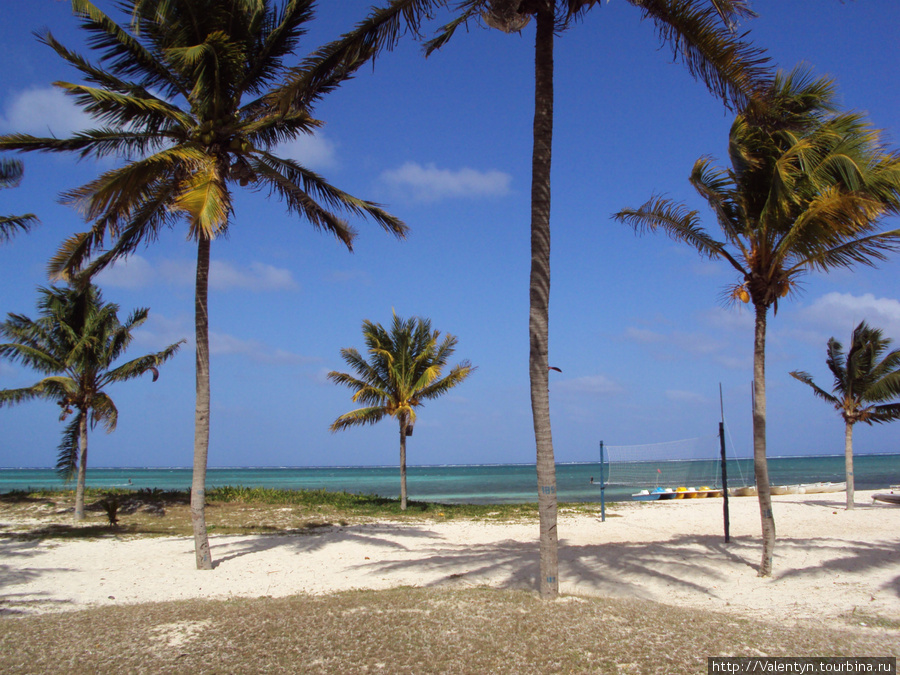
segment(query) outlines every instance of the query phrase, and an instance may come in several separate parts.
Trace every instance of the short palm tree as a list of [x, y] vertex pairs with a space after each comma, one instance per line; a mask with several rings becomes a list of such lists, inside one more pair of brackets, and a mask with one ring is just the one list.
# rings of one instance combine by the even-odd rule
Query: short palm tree
[[698, 213], [668, 199], [654, 198], [638, 209], [625, 209], [614, 216], [639, 232], [662, 230], [674, 239], [688, 244], [710, 259], [725, 259], [739, 275], [739, 282], [730, 289], [729, 297], [753, 303], [755, 311], [753, 432], [755, 477], [758, 490], [764, 546], [759, 575], [770, 576], [776, 535], [766, 457], [765, 343], [768, 311], [793, 290], [799, 277], [811, 270], [826, 271], [885, 259], [886, 253], [900, 248], [900, 230], [878, 232], [882, 216], [897, 212], [900, 204], [900, 156], [883, 148], [879, 133], [858, 114], [836, 112], [833, 83], [827, 79], [812, 79], [806, 71], [796, 70], [786, 75], [779, 73], [767, 95], [751, 100], [734, 119], [729, 138], [730, 169], [715, 169], [708, 157], [697, 160], [689, 180], [715, 213], [725, 239], [716, 240], [699, 224]]
[[845, 422], [845, 460], [847, 489], [846, 496], [846, 509], [852, 509], [854, 505], [854, 480], [852, 435], [854, 423], [863, 422], [868, 424], [889, 422], [900, 418], [900, 402], [888, 402], [900, 398], [900, 350], [888, 351], [892, 341], [884, 337], [882, 331], [861, 322], [853, 331], [849, 350], [845, 356], [842, 344], [832, 337], [828, 342], [826, 363], [834, 378], [834, 384], [831, 394], [817, 386], [808, 372], [794, 371], [789, 374], [811, 387], [815, 396], [834, 406]]
[[133, 339], [132, 331], [146, 321], [149, 309], [136, 309], [123, 324], [118, 319], [118, 304], [104, 303], [100, 289], [92, 284], [78, 288], [40, 288], [38, 306], [40, 318], [33, 320], [20, 314], [9, 314], [7, 320], [0, 325], [0, 335], [14, 342], [0, 344], [0, 355], [48, 375], [30, 387], [0, 391], [0, 407], [38, 398], [54, 400], [62, 408], [61, 421], [74, 413], [72, 420], [66, 425], [59, 449], [57, 469], [68, 480], [77, 472], [75, 520], [84, 520], [84, 493], [88, 452], [88, 427], [102, 423], [108, 432], [114, 431], [119, 412], [106, 390], [108, 385], [133, 379], [151, 371], [154, 382], [158, 377], [157, 367], [175, 355], [183, 341], [173, 344], [158, 352], [142, 356], [120, 365], [115, 365]]
[[[552, 440], [548, 391], [549, 341], [551, 168], [554, 90], [554, 38], [601, 2], [593, 0], [390, 0], [383, 8], [374, 10], [356, 29], [319, 52], [320, 65], [302, 73], [282, 91], [283, 106], [302, 104], [308, 84], [317, 80], [319, 67], [326, 73], [341, 64], [384, 49], [391, 49], [406, 29], [418, 35], [423, 22], [438, 9], [453, 4], [458, 14], [425, 46], [428, 54], [444, 45], [460, 27], [474, 20], [508, 33], [519, 33], [533, 18], [535, 25], [534, 75], [535, 79], [530, 234], [531, 252], [529, 330], [529, 370], [536, 457], [540, 527], [540, 594], [548, 600], [558, 596], [558, 547], [555, 461]], [[746, 0], [625, 0], [654, 25], [659, 36], [698, 78], [716, 95], [729, 102], [741, 102], [768, 79], [761, 51], [741, 40], [734, 30], [737, 20], [753, 15]]]
[[[27, 232], [38, 221], [34, 213], [15, 216], [0, 216], [0, 243], [6, 242], [17, 232]], [[23, 166], [20, 160], [0, 159], [0, 189], [15, 187], [20, 183], [23, 175]]]
[[401, 510], [407, 509], [406, 450], [406, 437], [411, 436], [416, 419], [416, 409], [426, 401], [438, 398], [465, 380], [476, 369], [467, 360], [453, 367], [442, 377], [443, 371], [455, 350], [458, 338], [447, 333], [441, 341], [439, 331], [432, 331], [429, 320], [415, 317], [404, 321], [395, 314], [390, 332], [380, 325], [367, 320], [363, 322], [362, 331], [368, 351], [368, 361], [354, 348], [340, 350], [342, 357], [356, 375], [333, 371], [327, 377], [335, 383], [344, 385], [355, 391], [352, 401], [367, 405], [340, 416], [331, 426], [332, 432], [355, 426], [374, 424], [388, 416], [398, 419], [400, 436]]
[[[310, 105], [351, 76], [362, 61], [350, 60], [324, 74], [304, 90], [304, 104], [287, 111], [274, 110], [266, 99], [288, 73], [284, 65], [313, 16], [314, 0], [185, 0], [123, 0], [117, 4], [131, 22], [123, 28], [87, 0], [72, 0], [72, 7], [90, 36], [89, 45], [100, 53], [101, 67], [66, 48], [47, 32], [41, 39], [81, 73], [86, 84], [55, 83], [104, 126], [61, 139], [12, 134], [0, 138], [0, 149], [75, 153], [83, 157], [124, 156], [128, 161], [65, 195], [65, 200], [81, 209], [93, 227], [69, 239], [51, 261], [51, 272], [61, 276], [79, 268], [89, 275], [157, 238], [161, 230], [183, 220], [197, 246], [195, 301], [196, 349], [196, 407], [191, 512], [198, 569], [212, 569], [205, 515], [206, 471], [208, 454], [210, 409], [208, 315], [208, 279], [211, 241], [225, 234], [232, 220], [232, 189], [237, 185], [279, 196], [289, 212], [332, 234], [350, 249], [356, 232], [335, 212], [339, 210], [371, 218], [388, 231], [402, 238], [407, 227], [376, 204], [348, 195], [295, 161], [272, 154], [278, 144], [311, 132], [322, 123], [310, 117]], [[113, 242], [106, 252], [91, 261], [91, 255], [102, 251], [107, 237]]]

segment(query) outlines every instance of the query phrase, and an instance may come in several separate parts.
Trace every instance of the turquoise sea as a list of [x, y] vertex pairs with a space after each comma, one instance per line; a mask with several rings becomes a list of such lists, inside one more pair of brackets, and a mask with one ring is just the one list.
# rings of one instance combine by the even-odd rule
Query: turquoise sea
[[[535, 465], [507, 464], [503, 465], [408, 466], [408, 487], [410, 499], [446, 503], [533, 503], [537, 498]], [[399, 468], [387, 467], [259, 467], [209, 468], [207, 487], [226, 486], [265, 487], [285, 489], [321, 489], [393, 497], [399, 496]], [[718, 485], [718, 461], [670, 461], [647, 463], [639, 473], [613, 463], [611, 475], [603, 471], [613, 482], [605, 490], [608, 501], [623, 500], [641, 488]], [[152, 488], [187, 490], [191, 482], [191, 470], [187, 468], [94, 468], [88, 467], [87, 486], [95, 488]], [[769, 458], [769, 469], [772, 485], [844, 480], [844, 456]], [[600, 501], [600, 463], [557, 464], [557, 490], [560, 501], [581, 502]], [[900, 484], [900, 454], [887, 455], [860, 455], [855, 458], [855, 483], [858, 490], [877, 489]], [[0, 468], [0, 493], [28, 489], [62, 489], [66, 487], [52, 469]], [[727, 469], [729, 486], [753, 484], [752, 460], [728, 460]]]

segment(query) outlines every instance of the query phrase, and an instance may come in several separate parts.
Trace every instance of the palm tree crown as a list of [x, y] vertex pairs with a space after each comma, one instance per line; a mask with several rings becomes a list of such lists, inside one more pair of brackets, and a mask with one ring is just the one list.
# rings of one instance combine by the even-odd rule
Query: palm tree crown
[[87, 0], [73, 0], [73, 7], [101, 58], [102, 66], [96, 66], [46, 33], [41, 39], [81, 73], [87, 84], [55, 83], [104, 126], [61, 139], [12, 134], [0, 138], [0, 148], [24, 151], [74, 152], [83, 157], [121, 156], [134, 159], [65, 194], [66, 201], [79, 207], [93, 223], [92, 230], [72, 237], [52, 261], [51, 270], [60, 274], [79, 267], [112, 236], [114, 245], [89, 268], [93, 272], [135, 249], [140, 242], [154, 240], [161, 228], [186, 217], [192, 239], [212, 239], [226, 231], [232, 211], [231, 186], [238, 184], [280, 196], [289, 211], [330, 232], [350, 248], [356, 232], [332, 211], [336, 207], [370, 217], [392, 233], [403, 235], [406, 226], [375, 204], [349, 196], [291, 159], [280, 158], [271, 152], [277, 145], [313, 131], [322, 123], [310, 116], [309, 105], [352, 74], [358, 62], [324, 76], [308, 94], [305, 107], [274, 113], [266, 103], [267, 92], [288, 72], [282, 61], [294, 51], [305, 24], [312, 19], [313, 0], [292, 0], [279, 9], [266, 2], [239, 0], [129, 0], [121, 5], [131, 16], [131, 31], [121, 27]]
[[118, 304], [104, 303], [100, 289], [92, 284], [81, 288], [40, 288], [38, 307], [40, 318], [33, 320], [26, 316], [12, 313], [0, 327], [0, 335], [14, 342], [0, 344], [0, 356], [18, 362], [48, 376], [29, 387], [0, 391], [0, 407], [38, 398], [54, 400], [62, 409], [60, 419], [64, 420], [74, 412], [74, 416], [64, 430], [56, 468], [68, 481], [78, 470], [78, 487], [76, 497], [76, 518], [83, 518], [83, 493], [87, 454], [87, 428], [102, 423], [109, 433], [115, 429], [119, 412], [106, 390], [107, 385], [132, 379], [151, 371], [155, 382], [158, 376], [157, 367], [174, 356], [183, 341], [173, 344], [158, 352], [145, 355], [120, 365], [115, 365], [134, 338], [132, 331], [146, 321], [149, 309], [136, 309], [123, 324], [118, 319]]
[[832, 337], [828, 342], [826, 363], [834, 378], [832, 393], [828, 392], [815, 385], [811, 375], [804, 371], [794, 371], [789, 374], [810, 386], [815, 396], [833, 405], [848, 424], [863, 422], [868, 424], [889, 422], [900, 418], [900, 403], [886, 403], [900, 397], [900, 349], [889, 350], [892, 340], [884, 337], [882, 331], [861, 322], [853, 331], [849, 350], [845, 356], [842, 344]]
[[446, 375], [441, 376], [455, 350], [457, 337], [447, 334], [441, 341], [439, 331], [432, 331], [430, 320], [415, 317], [404, 320], [395, 314], [390, 330], [368, 320], [363, 322], [362, 329], [369, 357], [367, 361], [355, 348], [341, 349], [341, 356], [356, 375], [334, 371], [327, 375], [331, 381], [355, 390], [352, 401], [366, 405], [341, 416], [330, 426], [333, 432], [354, 426], [374, 424], [389, 415], [399, 421], [401, 439], [401, 508], [406, 509], [405, 458], [405, 438], [411, 435], [416, 419], [416, 410], [427, 400], [438, 398], [467, 378], [476, 369], [467, 360], [453, 366]]
[[900, 350], [888, 351], [892, 341], [884, 337], [882, 331], [861, 322], [853, 331], [849, 350], [845, 356], [842, 344], [832, 337], [828, 342], [826, 363], [833, 376], [834, 383], [831, 394], [815, 384], [810, 374], [804, 371], [792, 371], [791, 375], [811, 388], [815, 396], [833, 405], [845, 422], [845, 459], [847, 490], [847, 508], [852, 509], [854, 505], [854, 480], [852, 434], [854, 423], [863, 422], [868, 424], [889, 422], [900, 418], [900, 403], [894, 401], [900, 397]]

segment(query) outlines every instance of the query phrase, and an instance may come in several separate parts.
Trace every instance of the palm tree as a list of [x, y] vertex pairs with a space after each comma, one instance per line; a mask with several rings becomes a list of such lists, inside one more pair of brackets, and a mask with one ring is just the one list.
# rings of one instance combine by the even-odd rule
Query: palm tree
[[[38, 221], [34, 213], [16, 216], [0, 216], [0, 243], [7, 242], [18, 231], [27, 232]], [[0, 159], [0, 189], [15, 187], [20, 183], [24, 172], [22, 162], [17, 160]]]
[[455, 349], [457, 338], [449, 333], [440, 341], [440, 331], [432, 331], [430, 320], [415, 317], [404, 321], [395, 314], [390, 331], [367, 320], [363, 322], [362, 329], [369, 356], [368, 361], [354, 348], [340, 350], [342, 357], [356, 375], [333, 371], [326, 376], [333, 382], [344, 385], [355, 391], [352, 401], [368, 405], [339, 416], [331, 426], [332, 432], [355, 426], [374, 424], [389, 415], [399, 421], [400, 446], [401, 510], [407, 509], [406, 452], [406, 438], [412, 435], [417, 409], [427, 400], [436, 399], [466, 379], [476, 368], [466, 361], [452, 367], [447, 375], [442, 377], [442, 373]]
[[117, 425], [118, 410], [105, 389], [108, 385], [136, 378], [149, 371], [153, 373], [153, 382], [159, 377], [157, 367], [175, 355], [183, 341], [170, 345], [161, 351], [145, 355], [114, 367], [133, 339], [132, 331], [146, 321], [149, 309], [136, 309], [123, 324], [118, 319], [118, 305], [104, 302], [99, 288], [91, 284], [79, 288], [39, 288], [38, 319], [11, 313], [0, 327], [0, 335], [14, 341], [0, 345], [0, 355], [22, 363], [48, 376], [29, 387], [0, 391], [0, 407], [38, 398], [54, 400], [62, 409], [60, 420], [64, 420], [74, 412], [74, 416], [64, 429], [57, 462], [57, 471], [69, 481], [77, 471], [75, 520], [84, 520], [84, 495], [88, 449], [88, 428], [101, 423], [111, 433]]
[[849, 350], [845, 357], [842, 344], [832, 337], [828, 342], [826, 363], [834, 378], [832, 393], [828, 393], [816, 385], [808, 372], [794, 371], [789, 374], [811, 387], [815, 396], [834, 406], [845, 421], [845, 461], [847, 489], [846, 494], [846, 509], [854, 508], [854, 483], [852, 433], [854, 423], [863, 422], [868, 424], [889, 422], [900, 418], [900, 403], [887, 403], [900, 397], [900, 350], [887, 351], [892, 341], [884, 337], [881, 330], [869, 327], [863, 320], [853, 331]]
[[[197, 242], [195, 301], [196, 349], [196, 407], [191, 512], [198, 569], [212, 569], [205, 517], [205, 496], [210, 407], [208, 317], [208, 279], [211, 242], [228, 231], [232, 215], [232, 189], [235, 183], [280, 197], [290, 212], [329, 232], [350, 249], [356, 232], [334, 210], [370, 217], [386, 230], [402, 238], [407, 227], [376, 204], [350, 196], [294, 161], [272, 153], [278, 144], [311, 132], [321, 124], [309, 114], [311, 104], [349, 78], [362, 61], [349, 60], [321, 77], [305, 91], [305, 104], [288, 111], [276, 111], [266, 102], [271, 90], [287, 71], [282, 61], [292, 53], [313, 15], [313, 0], [287, 0], [276, 7], [271, 0], [126, 0], [118, 3], [131, 23], [124, 29], [87, 0], [72, 0], [73, 9], [90, 37], [89, 45], [101, 53], [102, 68], [64, 47], [48, 32], [41, 39], [81, 72], [88, 84], [56, 83], [105, 126], [60, 140], [16, 134], [0, 137], [0, 149], [76, 153], [82, 156], [124, 155], [137, 157], [66, 194], [65, 200], [81, 209], [93, 224], [90, 230], [71, 237], [50, 262], [51, 272], [61, 276], [82, 268], [89, 276], [145, 243], [153, 242], [163, 228], [185, 219], [190, 238]], [[108, 236], [113, 244], [92, 262], [89, 256], [101, 250]]]
[[796, 288], [797, 278], [811, 270], [826, 271], [885, 259], [886, 252], [900, 248], [900, 230], [877, 233], [881, 217], [897, 210], [900, 202], [900, 157], [881, 146], [880, 133], [856, 113], [839, 113], [834, 104], [834, 85], [826, 78], [814, 80], [804, 70], [796, 70], [786, 75], [779, 73], [767, 95], [751, 101], [736, 117], [729, 136], [730, 169], [715, 168], [708, 157], [696, 161], [689, 181], [715, 212], [725, 239], [717, 241], [700, 226], [697, 213], [667, 199], [653, 198], [638, 209], [625, 209], [614, 216], [639, 232], [663, 229], [671, 238], [688, 243], [709, 259], [725, 259], [741, 278], [730, 290], [730, 298], [753, 303], [755, 311], [753, 432], [755, 469], [764, 544], [759, 576], [771, 575], [775, 536], [766, 455], [765, 345], [768, 309], [777, 311], [779, 300]]
[[[540, 596], [551, 600], [558, 595], [558, 550], [555, 464], [550, 423], [548, 379], [550, 267], [550, 186], [554, 91], [553, 38], [587, 13], [600, 0], [462, 0], [454, 3], [459, 14], [425, 45], [427, 55], [446, 43], [458, 28], [475, 19], [505, 32], [518, 32], [533, 18], [536, 24], [534, 73], [535, 77], [531, 204], [531, 252], [529, 330], [529, 371], [535, 443], [540, 523]], [[752, 15], [745, 0], [625, 0], [655, 25], [660, 39], [671, 47], [674, 56], [682, 59], [690, 72], [726, 102], [740, 103], [768, 78], [761, 52], [734, 36], [735, 21]], [[418, 35], [422, 24], [437, 9], [452, 4], [445, 0], [391, 0], [386, 7], [374, 10], [356, 29], [317, 53], [324, 74], [343, 63], [393, 47], [406, 29]], [[283, 90], [282, 107], [305, 104], [304, 92], [319, 76], [317, 67], [303, 71]]]

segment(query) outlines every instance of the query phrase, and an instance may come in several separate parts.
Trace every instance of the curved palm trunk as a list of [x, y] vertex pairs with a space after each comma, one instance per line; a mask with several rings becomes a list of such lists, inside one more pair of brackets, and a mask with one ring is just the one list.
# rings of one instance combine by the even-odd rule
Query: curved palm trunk
[[407, 510], [407, 482], [406, 457], [407, 420], [401, 417], [400, 422], [400, 473], [401, 485], [400, 498], [401, 502], [400, 506], [401, 510]]
[[766, 395], [765, 362], [766, 318], [767, 308], [763, 303], [756, 306], [754, 353], [753, 439], [754, 443], [754, 469], [761, 519], [763, 542], [763, 553], [758, 575], [762, 577], [771, 576], [776, 534], [766, 456]]
[[853, 461], [852, 438], [853, 423], [847, 422], [845, 428], [845, 460], [846, 482], [846, 510], [854, 509], [854, 476]]
[[536, 445], [536, 459], [540, 528], [540, 594], [543, 599], [555, 599], [558, 594], [558, 546], [556, 476], [549, 407], [548, 374], [549, 298], [550, 284], [550, 177], [553, 122], [553, 70], [554, 12], [551, 2], [545, 2], [536, 15], [535, 69], [535, 111], [534, 115], [531, 208], [531, 252], [529, 333], [530, 337], [529, 367], [533, 420]]
[[88, 455], [88, 416], [86, 411], [80, 411], [79, 430], [79, 447], [78, 470], [75, 499], [74, 520], [80, 521], [85, 519], [85, 503], [86, 467]]
[[211, 570], [212, 564], [205, 515], [205, 493], [209, 438], [210, 398], [208, 316], [208, 283], [210, 252], [210, 240], [201, 234], [199, 238], [195, 290], [196, 368], [195, 439], [190, 511], [194, 536], [197, 570]]

